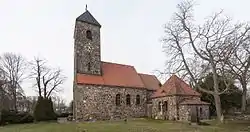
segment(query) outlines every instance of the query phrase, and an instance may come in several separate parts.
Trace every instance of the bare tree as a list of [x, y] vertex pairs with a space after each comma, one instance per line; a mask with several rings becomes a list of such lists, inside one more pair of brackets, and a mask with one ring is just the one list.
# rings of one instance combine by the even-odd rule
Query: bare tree
[[22, 82], [24, 78], [24, 75], [26, 67], [26, 62], [24, 58], [20, 55], [15, 54], [11, 53], [4, 53], [0, 59], [0, 68], [4, 74], [6, 79], [5, 80], [5, 84], [8, 84], [7, 87], [13, 100], [14, 106], [14, 110], [17, 110], [17, 98], [18, 96], [22, 96], [24, 92], [20, 85]]
[[[227, 61], [227, 67], [229, 67], [228, 73], [229, 72], [230, 72], [235, 75], [236, 75], [236, 78], [240, 83], [242, 87], [242, 100], [241, 111], [244, 112], [246, 111], [246, 105], [247, 87], [248, 83], [250, 80], [250, 40], [250, 35], [248, 31], [248, 35], [247, 33], [242, 40], [237, 40], [235, 41], [239, 41], [240, 45], [237, 50], [238, 51], [234, 52], [233, 57], [229, 60], [231, 61]], [[247, 27], [245, 30], [249, 30]]]
[[[221, 107], [220, 94], [222, 94], [228, 90], [229, 86], [233, 83], [234, 77], [230, 75], [225, 72], [224, 66], [231, 56], [235, 51], [240, 44], [234, 42], [234, 40], [240, 40], [246, 33], [237, 34], [241, 29], [245, 25], [239, 24], [232, 24], [231, 19], [222, 15], [222, 12], [216, 13], [210, 17], [206, 18], [205, 23], [201, 26], [194, 24], [193, 7], [194, 3], [191, 1], [185, 1], [177, 5], [178, 11], [174, 14], [174, 18], [165, 26], [165, 35], [163, 40], [164, 44], [164, 50], [170, 58], [168, 60], [167, 64], [169, 69], [174, 69], [172, 73], [180, 73], [183, 75], [188, 76], [191, 80], [197, 87], [200, 90], [207, 93], [212, 94], [215, 100], [216, 107], [217, 119], [220, 120], [222, 112]], [[198, 82], [200, 78], [204, 78], [207, 72], [212, 72], [213, 76], [214, 85], [212, 90], [207, 90], [201, 87]], [[226, 89], [222, 91], [219, 90], [219, 86], [218, 77], [219, 74], [223, 76], [231, 77], [231, 81], [225, 81]]]
[[62, 70], [60, 69], [54, 69], [47, 66], [46, 67], [46, 62], [44, 59], [36, 58], [31, 63], [32, 68], [31, 73], [31, 78], [35, 79], [35, 85], [37, 89], [39, 97], [49, 98], [54, 92], [59, 92], [61, 89], [61, 87], [60, 87], [64, 82], [66, 78], [65, 77], [62, 73]]

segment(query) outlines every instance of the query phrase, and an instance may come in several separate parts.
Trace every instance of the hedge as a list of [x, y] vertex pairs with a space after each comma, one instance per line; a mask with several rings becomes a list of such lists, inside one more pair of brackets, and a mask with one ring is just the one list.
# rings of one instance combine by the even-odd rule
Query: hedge
[[0, 124], [17, 124], [30, 123], [34, 121], [34, 119], [32, 115], [28, 113], [24, 112], [25, 113], [19, 113], [12, 111], [2, 111], [1, 113], [1, 117]]

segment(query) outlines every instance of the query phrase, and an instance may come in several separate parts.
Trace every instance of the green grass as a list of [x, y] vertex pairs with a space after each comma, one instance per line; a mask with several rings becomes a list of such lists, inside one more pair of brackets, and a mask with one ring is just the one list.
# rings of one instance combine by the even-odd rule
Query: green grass
[[139, 119], [135, 120], [129, 120], [126, 124], [122, 121], [114, 121], [116, 122], [103, 121], [91, 123], [69, 123], [65, 124], [51, 123], [24, 124], [16, 125], [10, 125], [2, 127], [0, 127], [0, 132], [82, 132], [83, 130], [87, 130], [87, 132], [237, 132], [241, 130], [241, 131], [250, 132], [250, 129], [246, 129], [250, 126], [250, 121], [231, 121], [224, 124], [218, 125], [215, 124], [215, 122], [208, 122], [212, 125], [208, 126], [191, 126], [186, 123], [166, 121], [152, 120], [142, 119]]

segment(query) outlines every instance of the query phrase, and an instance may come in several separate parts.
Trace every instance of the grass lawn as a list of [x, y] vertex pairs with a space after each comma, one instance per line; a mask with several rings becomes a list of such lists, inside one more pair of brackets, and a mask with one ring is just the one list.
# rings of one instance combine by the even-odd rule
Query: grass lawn
[[207, 126], [191, 126], [186, 123], [174, 122], [169, 121], [165, 121], [141, 119], [137, 119], [135, 120], [129, 120], [126, 124], [122, 121], [111, 122], [107, 121], [103, 121], [91, 123], [69, 123], [65, 124], [51, 123], [24, 124], [16, 125], [10, 125], [2, 127], [0, 127], [0, 132], [83, 132], [84, 128], [88, 132], [237, 132], [241, 131], [250, 132], [250, 128], [246, 129], [250, 126], [250, 121], [236, 121], [231, 121], [221, 125], [216, 125], [215, 122], [210, 122], [211, 125]]

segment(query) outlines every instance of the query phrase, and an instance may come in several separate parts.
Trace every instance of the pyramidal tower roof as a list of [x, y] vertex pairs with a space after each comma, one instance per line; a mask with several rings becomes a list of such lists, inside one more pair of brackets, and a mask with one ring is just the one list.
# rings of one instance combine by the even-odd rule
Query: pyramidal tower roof
[[86, 7], [86, 11], [78, 17], [77, 16], [76, 21], [86, 22], [87, 23], [95, 25], [101, 27], [101, 25], [99, 23], [87, 9], [87, 4]]

